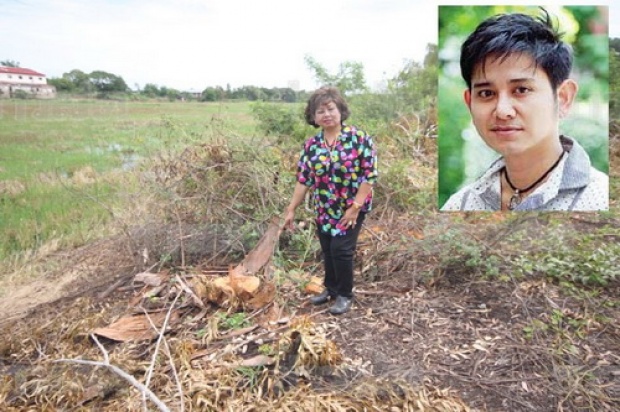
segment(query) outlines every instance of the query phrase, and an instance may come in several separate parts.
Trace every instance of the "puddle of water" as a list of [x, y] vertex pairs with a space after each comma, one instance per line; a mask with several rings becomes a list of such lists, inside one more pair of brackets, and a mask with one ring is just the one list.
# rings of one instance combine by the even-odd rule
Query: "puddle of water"
[[133, 169], [138, 165], [139, 161], [141, 158], [138, 154], [134, 153], [128, 153], [123, 155], [122, 166], [121, 166], [124, 171], [129, 171]]
[[121, 158], [121, 169], [124, 171], [129, 171], [135, 168], [138, 164], [142, 157], [136, 153], [133, 149], [123, 148], [122, 144], [114, 143], [109, 143], [106, 148], [98, 147], [86, 147], [85, 150], [87, 153], [97, 155], [103, 155], [107, 153], [116, 153], [120, 154]]
[[117, 152], [121, 151], [122, 147], [120, 144], [116, 143], [110, 143], [107, 149], [108, 152]]

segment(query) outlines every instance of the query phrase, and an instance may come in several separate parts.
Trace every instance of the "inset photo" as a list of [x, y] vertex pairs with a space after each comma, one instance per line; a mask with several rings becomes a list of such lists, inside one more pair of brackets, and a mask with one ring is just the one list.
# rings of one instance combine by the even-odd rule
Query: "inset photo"
[[439, 82], [438, 86], [439, 128], [438, 207], [443, 211], [601, 211], [609, 208], [609, 109], [609, 59], [608, 8], [604, 6], [439, 6]]

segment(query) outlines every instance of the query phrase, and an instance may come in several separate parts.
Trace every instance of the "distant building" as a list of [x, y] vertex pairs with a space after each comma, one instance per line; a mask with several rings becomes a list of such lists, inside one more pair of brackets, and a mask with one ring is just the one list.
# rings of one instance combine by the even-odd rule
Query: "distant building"
[[184, 96], [183, 95], [187, 95], [189, 97], [194, 99], [199, 100], [202, 98], [202, 91], [198, 91], [192, 88], [181, 93], [182, 95], [182, 98], [180, 99], [184, 100]]
[[0, 99], [12, 98], [20, 95], [31, 96], [36, 98], [47, 99], [56, 97], [56, 90], [54, 86], [47, 84], [47, 80], [45, 75], [30, 69], [15, 67], [6, 67], [0, 66]]

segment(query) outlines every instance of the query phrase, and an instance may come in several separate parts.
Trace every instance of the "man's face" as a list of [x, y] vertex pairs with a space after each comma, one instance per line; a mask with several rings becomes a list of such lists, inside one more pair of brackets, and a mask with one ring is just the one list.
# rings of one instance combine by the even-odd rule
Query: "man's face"
[[565, 107], [566, 97], [561, 85], [554, 94], [548, 77], [544, 71], [536, 67], [532, 58], [524, 54], [513, 54], [503, 60], [491, 57], [475, 69], [473, 74], [471, 90], [466, 90], [464, 97], [471, 114], [474, 125], [487, 145], [505, 157], [524, 155], [534, 155], [551, 147], [557, 141], [559, 133], [559, 107], [569, 109], [574, 93], [570, 97], [567, 107]]

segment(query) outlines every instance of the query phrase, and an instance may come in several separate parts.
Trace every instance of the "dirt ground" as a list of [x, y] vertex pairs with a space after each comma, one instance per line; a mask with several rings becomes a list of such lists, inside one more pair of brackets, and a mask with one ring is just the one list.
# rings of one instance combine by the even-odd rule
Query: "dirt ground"
[[[226, 405], [233, 410], [250, 410], [247, 405], [267, 394], [248, 384], [248, 376], [229, 384], [230, 372], [221, 372], [216, 378], [208, 374], [219, 368], [217, 361], [234, 355], [237, 365], [253, 365], [265, 344], [274, 343], [305, 321], [337, 347], [338, 355], [321, 367], [290, 371], [283, 379], [281, 369], [287, 362], [284, 355], [278, 369], [261, 363], [264, 382], [276, 381], [287, 394], [297, 393], [288, 410], [337, 410], [334, 401], [344, 410], [525, 411], [620, 411], [620, 289], [616, 283], [599, 293], [579, 297], [543, 277], [486, 279], [459, 264], [439, 270], [432, 254], [417, 252], [404, 241], [386, 241], [378, 221], [368, 220], [366, 233], [359, 246], [354, 308], [340, 317], [328, 314], [327, 306], [312, 307], [299, 283], [280, 281], [274, 301], [265, 307], [245, 311], [255, 322], [251, 328], [233, 332], [211, 329], [219, 307], [186, 303], [180, 307], [167, 335], [185, 391], [190, 410], [210, 410], [206, 405]], [[81, 263], [59, 271], [47, 284], [26, 285], [1, 304], [3, 337], [0, 347], [0, 370], [3, 377], [0, 395], [5, 410], [120, 410], [141, 410], [140, 396], [117, 377], [89, 367], [55, 363], [59, 358], [102, 360], [102, 354], [89, 336], [91, 332], [152, 303], [151, 310], [170, 307], [171, 297], [155, 303], [145, 298], [145, 286], [135, 286], [134, 275], [140, 271], [133, 257], [123, 255], [123, 247], [112, 241], [76, 251]], [[120, 343], [102, 339], [114, 362], [140, 379], [145, 377], [150, 356], [156, 345], [154, 339]], [[152, 381], [153, 390], [177, 410], [170, 368], [163, 364]], [[203, 262], [177, 273], [192, 278], [226, 272], [225, 262]], [[216, 396], [223, 387], [247, 407], [235, 408]], [[305, 275], [317, 275], [318, 265], [313, 265]], [[476, 221], [471, 231], [479, 231], [484, 225]], [[110, 251], [108, 260], [101, 258], [102, 249]], [[532, 232], [541, 222], [531, 221]], [[313, 397], [313, 406], [302, 403]], [[420, 226], [410, 231], [425, 232]], [[368, 384], [374, 392], [363, 391]]]
[[[525, 276], [501, 272], [489, 277], [482, 268], [494, 265], [485, 251], [493, 249], [495, 258], [519, 256], [545, 239], [551, 217], [527, 217], [507, 225], [499, 215], [436, 215], [398, 220], [392, 216], [370, 215], [358, 246], [354, 309], [340, 317], [328, 314], [326, 306], [310, 306], [304, 285], [314, 276], [320, 277], [320, 259], [291, 273], [260, 273], [272, 287], [261, 305], [251, 307], [232, 300], [215, 303], [204, 299], [196, 285], [224, 276], [238, 261], [210, 256], [218, 244], [207, 236], [195, 245], [184, 266], [153, 267], [140, 251], [152, 246], [129, 245], [121, 238], [105, 239], [78, 249], [50, 255], [28, 269], [46, 275], [17, 284], [9, 277], [0, 282], [0, 329], [0, 411], [38, 410], [144, 410], [142, 396], [115, 373], [76, 362], [86, 360], [102, 362], [105, 358], [146, 385], [173, 410], [406, 411], [620, 411], [620, 283], [618, 278], [604, 288], [571, 288], [541, 273]], [[100, 348], [92, 334], [121, 320], [138, 318], [149, 313], [158, 328], [168, 321], [165, 333], [122, 342], [100, 336]], [[613, 214], [567, 218], [558, 225], [567, 233], [592, 233], [593, 228], [609, 242], [618, 242], [618, 219]], [[613, 167], [610, 174], [617, 179], [620, 144], [616, 132], [610, 155]], [[145, 271], [162, 277], [163, 283], [157, 286], [136, 282], [136, 275]], [[485, 244], [474, 267], [460, 255]], [[457, 225], [465, 236], [450, 238], [448, 229]], [[278, 248], [286, 255], [290, 244], [282, 240]], [[158, 236], [174, 232], [162, 226]], [[232, 325], [239, 313], [244, 323]]]

